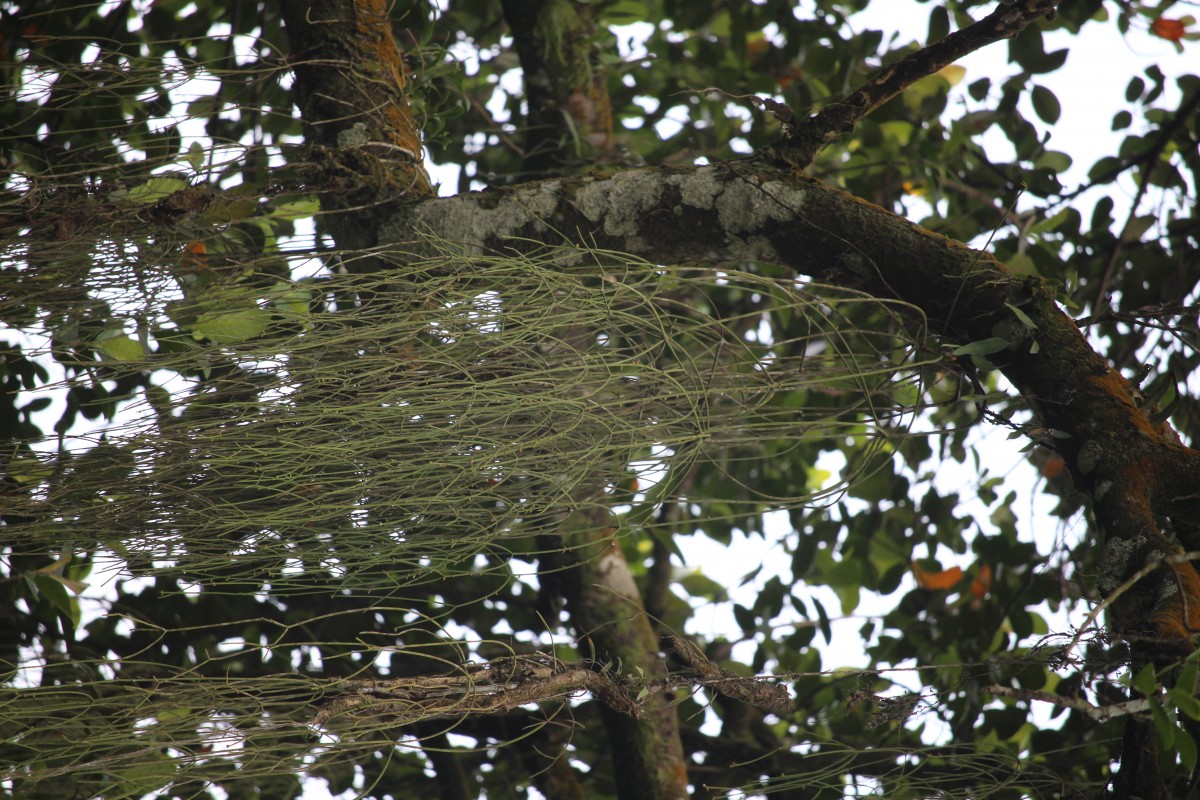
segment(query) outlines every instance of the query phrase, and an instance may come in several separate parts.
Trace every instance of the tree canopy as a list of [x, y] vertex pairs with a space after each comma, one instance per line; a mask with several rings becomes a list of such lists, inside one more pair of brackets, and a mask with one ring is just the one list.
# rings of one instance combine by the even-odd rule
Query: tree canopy
[[[1168, 73], [1151, 59], [1123, 85], [1088, 87], [1110, 109], [1120, 145], [1079, 166], [1051, 80], [1098, 32], [1119, 31], [1133, 52], [1195, 48], [1197, 24], [1177, 0], [921, 2], [929, 26], [921, 42], [885, 33], [885, 0], [694, 4], [669, 0], [238, 0], [9, 1], [1, 3], [0, 372], [0, 793], [19, 798], [294, 798], [316, 789], [358, 798], [500, 798], [1185, 797], [1198, 790], [1200, 631], [1200, 403], [1200, 76]], [[1015, 501], [1027, 471], [999, 471], [981, 435], [990, 429], [1021, 447], [1054, 511], [1036, 520]], [[983, 47], [1006, 49], [1006, 74], [976, 75], [958, 62]], [[720, 564], [695, 559], [694, 536], [724, 547]]]

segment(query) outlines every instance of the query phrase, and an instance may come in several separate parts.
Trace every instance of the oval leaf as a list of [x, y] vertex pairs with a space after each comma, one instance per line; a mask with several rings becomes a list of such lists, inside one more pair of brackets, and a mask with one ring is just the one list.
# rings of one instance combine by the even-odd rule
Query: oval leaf
[[193, 336], [198, 339], [206, 339], [215, 344], [234, 344], [262, 335], [270, 322], [270, 313], [258, 307], [252, 307], [240, 310], [225, 312], [208, 312], [201, 314], [192, 330]]
[[1054, 93], [1042, 86], [1034, 85], [1032, 92], [1031, 99], [1034, 110], [1038, 117], [1048, 124], [1055, 124], [1061, 116], [1061, 106]]

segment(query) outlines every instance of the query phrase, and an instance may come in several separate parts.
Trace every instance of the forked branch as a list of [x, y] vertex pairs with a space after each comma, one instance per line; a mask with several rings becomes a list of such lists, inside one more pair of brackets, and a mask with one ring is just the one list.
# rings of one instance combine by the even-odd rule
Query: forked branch
[[794, 126], [793, 131], [773, 148], [773, 155], [795, 168], [802, 169], [810, 164], [818, 152], [852, 130], [861, 119], [917, 81], [935, 73], [966, 55], [992, 43], [1015, 36], [1035, 20], [1053, 13], [1060, 0], [1018, 0], [1010, 4], [1001, 3], [993, 12], [982, 19], [931, 44], [895, 63], [884, 68], [844, 100], [830, 105]]

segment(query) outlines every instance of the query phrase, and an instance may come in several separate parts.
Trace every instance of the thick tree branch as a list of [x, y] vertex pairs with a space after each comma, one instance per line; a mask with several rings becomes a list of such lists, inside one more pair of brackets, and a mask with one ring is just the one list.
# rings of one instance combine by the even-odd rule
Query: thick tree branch
[[1002, 1], [992, 13], [971, 25], [927, 46], [878, 72], [873, 78], [842, 101], [832, 104], [795, 126], [794, 131], [774, 147], [774, 154], [790, 165], [802, 169], [810, 164], [819, 151], [852, 130], [861, 119], [920, 79], [933, 74], [968, 54], [990, 44], [1015, 36], [1032, 22], [1052, 12], [1062, 0], [1019, 0], [1010, 4]]
[[[361, 251], [373, 248], [387, 229], [378, 224], [399, 202], [430, 193], [428, 178], [420, 167], [420, 137], [404, 95], [403, 69], [388, 24], [386, 5], [378, 0], [287, 0], [284, 16], [296, 61], [297, 96], [308, 130], [308, 142], [322, 147], [330, 160], [329, 175], [316, 177], [313, 182], [336, 189], [321, 196], [327, 210], [350, 212], [332, 215], [329, 225], [340, 248]], [[586, 148], [607, 148], [611, 140], [611, 111], [602, 80], [590, 62], [594, 35], [591, 8], [563, 0], [541, 0], [535, 3], [507, 3], [505, 7], [525, 70], [530, 103], [529, 164], [535, 168], [561, 167], [568, 156], [577, 158]], [[488, 692], [468, 691], [448, 701], [403, 695], [386, 700], [387, 715], [487, 713], [538, 699], [527, 692], [590, 690], [605, 701], [605, 721], [619, 769], [614, 770], [621, 800], [677, 800], [687, 796], [687, 778], [675, 712], [664, 695], [648, 697], [645, 707], [635, 706], [600, 673], [576, 669]], [[654, 678], [665, 677], [665, 667], [622, 552], [595, 526], [584, 525], [563, 535], [566, 546], [557, 558], [574, 626], [599, 657]], [[327, 703], [317, 717], [328, 718], [354, 713], [365, 705], [373, 715], [380, 699], [358, 692]], [[356, 270], [369, 271], [380, 266], [373, 257], [355, 264]]]
[[1096, 705], [1081, 697], [1068, 697], [1045, 691], [1021, 689], [998, 685], [989, 685], [986, 691], [998, 697], [1007, 697], [1027, 702], [1032, 701], [1042, 702], [1062, 708], [1078, 711], [1102, 722], [1118, 716], [1143, 713], [1150, 709], [1151, 703], [1147, 697], [1105, 705]]
[[534, 656], [499, 659], [483, 666], [448, 675], [378, 679], [352, 679], [333, 682], [324, 690], [325, 697], [312, 720], [312, 725], [345, 725], [347, 720], [387, 719], [389, 725], [409, 725], [436, 719], [506, 712], [523, 705], [564, 699], [575, 693], [590, 691], [610, 708], [632, 717], [641, 716], [642, 710], [625, 689], [607, 673], [577, 664], [567, 664], [548, 657]]
[[[607, 176], [557, 180], [421, 203], [389, 220], [380, 236], [407, 253], [421, 253], [425, 234], [457, 242], [468, 252], [512, 252], [547, 244], [571, 243], [632, 253], [658, 263], [765, 261], [792, 267], [798, 273], [907, 301], [923, 310], [933, 330], [956, 344], [987, 340], [1001, 348], [988, 358], [998, 365], [1055, 435], [1043, 443], [1059, 451], [1093, 502], [1107, 561], [1100, 589], [1110, 592], [1143, 567], [1176, 551], [1160, 530], [1155, 516], [1194, 507], [1200, 454], [1182, 446], [1169, 428], [1154, 425], [1137, 404], [1133, 389], [1086, 341], [1075, 322], [1058, 308], [1051, 290], [1035, 280], [1016, 278], [991, 256], [924, 229], [871, 203], [790, 171], [750, 164], [630, 170]], [[1200, 630], [1200, 581], [1190, 563], [1165, 564], [1114, 604], [1115, 626], [1126, 635], [1176, 653], [1190, 648], [1193, 635]]]

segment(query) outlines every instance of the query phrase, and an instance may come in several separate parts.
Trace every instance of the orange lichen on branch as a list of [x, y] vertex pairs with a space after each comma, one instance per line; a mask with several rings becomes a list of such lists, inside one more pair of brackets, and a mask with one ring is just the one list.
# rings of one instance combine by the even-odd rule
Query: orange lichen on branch
[[1150, 436], [1154, 439], [1158, 439], [1163, 434], [1161, 427], [1156, 428], [1145, 413], [1138, 407], [1135, 401], [1132, 387], [1126, 379], [1114, 370], [1108, 369], [1103, 374], [1091, 375], [1086, 378], [1100, 390], [1111, 397], [1121, 400], [1127, 411], [1124, 420], [1112, 420], [1113, 423], [1123, 422]]
[[1104, 499], [1096, 503], [1096, 514], [1102, 525], [1109, 525], [1110, 542], [1126, 542], [1125, 547], [1137, 553], [1112, 577], [1123, 585], [1106, 590], [1106, 594], [1117, 595], [1117, 604], [1112, 608], [1123, 621], [1117, 625], [1126, 633], [1150, 634], [1173, 651], [1191, 651], [1196, 637], [1200, 632], [1200, 576], [1191, 563], [1180, 559], [1178, 547], [1161, 534], [1153, 501], [1161, 482], [1162, 462], [1149, 455], [1128, 459], [1110, 479], [1116, 486], [1105, 491]]
[[[401, 53], [393, 36], [388, 4], [382, 0], [285, 0], [281, 7], [292, 50], [291, 60], [296, 77], [296, 96], [312, 142], [347, 153], [345, 164], [385, 195], [395, 194], [397, 187], [406, 195], [430, 196], [433, 192], [423, 164], [420, 130], [407, 97], [406, 75]], [[371, 201], [360, 196], [347, 200], [351, 205]]]
[[1178, 590], [1170, 597], [1160, 602], [1155, 608], [1150, 617], [1151, 624], [1159, 637], [1169, 641], [1181, 641], [1190, 645], [1200, 631], [1200, 576], [1188, 565], [1176, 565], [1171, 567]]
[[411, 158], [414, 171], [424, 177], [421, 193], [432, 193], [422, 164], [420, 132], [405, 96], [407, 83], [405, 70], [400, 51], [393, 37], [388, 12], [391, 4], [378, 0], [354, 0], [358, 13], [355, 19], [356, 36], [362, 47], [364, 58], [354, 60], [355, 70], [374, 63], [383, 74], [384, 84], [395, 96], [394, 102], [381, 104], [378, 110], [382, 115], [381, 128], [391, 141]]

